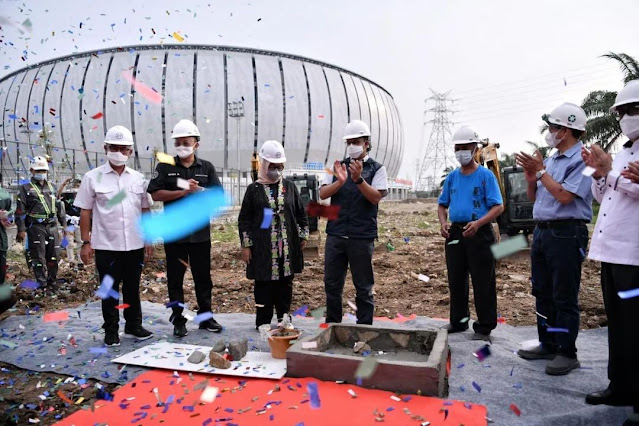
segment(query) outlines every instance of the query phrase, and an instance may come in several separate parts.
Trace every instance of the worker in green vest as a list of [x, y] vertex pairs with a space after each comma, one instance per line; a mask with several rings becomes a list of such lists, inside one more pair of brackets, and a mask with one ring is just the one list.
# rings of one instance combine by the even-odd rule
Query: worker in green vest
[[[4, 189], [0, 186], [0, 314], [11, 308], [16, 302], [16, 298], [11, 294], [11, 290], [9, 290], [10, 284], [5, 284], [6, 266], [8, 243], [6, 228], [7, 227], [11, 226], [11, 217], [13, 213], [11, 210], [12, 202], [11, 195]], [[0, 174], [0, 184], [2, 181], [2, 174]]]
[[65, 221], [65, 213], [63, 205], [56, 197], [56, 191], [54, 187], [47, 179], [49, 167], [47, 160], [41, 156], [36, 156], [29, 166], [32, 176], [31, 181], [20, 186], [17, 201], [15, 219], [18, 230], [16, 240], [21, 243], [28, 236], [27, 244], [35, 277], [41, 287], [55, 286], [57, 279], [59, 242], [58, 223], [64, 227]]

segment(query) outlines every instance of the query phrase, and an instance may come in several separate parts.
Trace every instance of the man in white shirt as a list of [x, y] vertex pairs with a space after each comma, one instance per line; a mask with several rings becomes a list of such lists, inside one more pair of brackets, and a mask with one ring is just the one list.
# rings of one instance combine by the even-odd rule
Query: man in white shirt
[[373, 290], [374, 280], [372, 261], [374, 241], [377, 237], [377, 219], [378, 205], [382, 198], [387, 195], [387, 175], [385, 167], [368, 156], [371, 147], [370, 130], [367, 124], [358, 120], [354, 120], [346, 125], [344, 139], [347, 147], [348, 159], [334, 162], [334, 176], [330, 174], [320, 189], [320, 199], [331, 198], [331, 205], [340, 207], [339, 218], [328, 222], [326, 231], [324, 280], [327, 306], [326, 323], [339, 323], [342, 319], [342, 295], [347, 270], [350, 265], [354, 285], [356, 290], [357, 324], [373, 324], [374, 304]]
[[595, 169], [592, 179], [592, 193], [601, 204], [588, 257], [601, 263], [601, 282], [608, 323], [609, 361], [608, 368], [609, 386], [604, 390], [587, 395], [586, 402], [593, 405], [602, 404], [617, 406], [634, 406], [634, 412], [624, 424], [639, 424], [639, 329], [637, 325], [637, 314], [639, 310], [639, 296], [628, 297], [621, 292], [639, 289], [639, 222], [636, 217], [639, 210], [639, 185], [628, 178], [628, 166], [639, 160], [639, 79], [628, 83], [618, 94], [612, 109], [619, 119], [622, 132], [629, 138], [614, 160], [597, 145], [593, 145], [590, 150], [582, 147], [582, 156], [587, 165]]
[[[124, 308], [123, 314], [126, 321], [125, 334], [144, 340], [150, 338], [153, 334], [142, 327], [142, 318], [139, 288], [141, 272], [144, 265], [145, 245], [137, 225], [139, 217], [143, 212], [148, 212], [150, 207], [143, 175], [125, 166], [132, 152], [133, 138], [131, 132], [123, 126], [115, 126], [108, 130], [105, 139], [105, 149], [108, 159], [107, 163], [92, 170], [85, 174], [74, 202], [75, 206], [81, 208], [80, 227], [82, 240], [81, 257], [84, 264], [89, 263], [94, 252], [100, 283], [111, 282], [106, 276], [112, 277], [114, 295], [118, 295], [120, 282], [122, 282], [123, 303], [129, 306]], [[120, 342], [118, 331], [119, 313], [116, 307], [119, 303], [119, 299], [107, 295], [102, 301], [102, 310], [103, 314], [106, 346], [118, 346]], [[151, 254], [151, 246], [146, 249], [147, 259]]]

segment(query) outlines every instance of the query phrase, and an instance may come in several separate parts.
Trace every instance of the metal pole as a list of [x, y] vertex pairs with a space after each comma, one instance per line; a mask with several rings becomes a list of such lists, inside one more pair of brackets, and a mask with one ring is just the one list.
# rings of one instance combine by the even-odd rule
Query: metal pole
[[241, 174], [240, 167], [240, 151], [239, 147], [240, 143], [240, 118], [236, 118], [237, 128], [237, 140], [236, 149], [237, 153], [238, 185], [238, 205], [241, 205], [241, 182], [240, 178]]

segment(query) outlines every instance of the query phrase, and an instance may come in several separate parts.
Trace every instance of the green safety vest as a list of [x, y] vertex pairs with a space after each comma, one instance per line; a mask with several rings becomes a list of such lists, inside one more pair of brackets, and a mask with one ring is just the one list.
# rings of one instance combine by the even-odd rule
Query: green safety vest
[[47, 215], [29, 213], [29, 216], [35, 218], [40, 219], [44, 219], [48, 218], [52, 215], [56, 215], [56, 207], [55, 202], [54, 191], [50, 183], [51, 182], [46, 181], [48, 186], [51, 194], [51, 209], [45, 200], [44, 194], [40, 190], [37, 185], [36, 186], [33, 182], [29, 182], [36, 193]]

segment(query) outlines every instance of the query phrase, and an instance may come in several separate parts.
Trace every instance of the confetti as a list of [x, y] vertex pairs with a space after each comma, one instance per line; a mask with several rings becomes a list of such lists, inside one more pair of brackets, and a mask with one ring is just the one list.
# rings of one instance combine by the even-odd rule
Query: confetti
[[43, 318], [44, 322], [53, 322], [64, 321], [68, 320], [69, 316], [68, 312], [66, 311], [59, 311], [57, 312], [56, 312], [44, 314]]
[[163, 163], [175, 166], [175, 161], [174, 157], [165, 153], [161, 152], [157, 152], [156, 155], [157, 160], [161, 163]]
[[473, 380], [472, 385], [477, 391], [477, 392], [481, 393], [481, 388], [479, 384], [478, 384], [474, 381]]
[[203, 391], [200, 397], [200, 401], [208, 403], [210, 403], [214, 402], [219, 390], [217, 387], [207, 386], [206, 387]]
[[176, 185], [180, 188], [185, 190], [189, 190], [190, 189], [190, 185], [188, 181], [184, 179], [178, 177], [177, 180]]
[[630, 290], [622, 291], [618, 291], [618, 296], [622, 299], [626, 299], [633, 298], [639, 296], [639, 288], [638, 288]]
[[24, 282], [19, 285], [23, 288], [36, 289], [40, 287], [40, 284], [37, 282], [32, 280], [25, 280]]
[[141, 95], [145, 99], [154, 104], [161, 104], [162, 100], [162, 96], [160, 93], [137, 80], [127, 71], [123, 71], [122, 74], [123, 78], [133, 85], [135, 91]]
[[452, 240], [446, 245], [454, 245], [459, 243], [459, 240]]
[[491, 245], [491, 250], [495, 259], [500, 259], [509, 256], [518, 252], [523, 249], [528, 248], [528, 243], [526, 239], [523, 235], [518, 235], [507, 240], [496, 244]]
[[269, 207], [263, 209], [263, 218], [262, 222], [260, 226], [261, 229], [266, 229], [270, 227], [272, 222], [273, 216], [273, 210]]
[[125, 303], [125, 304], [116, 305], [115, 308], [116, 309], [125, 309], [130, 307], [130, 305]]
[[351, 397], [356, 398], [357, 396], [357, 395], [352, 389], [348, 389], [348, 391], [347, 391]]
[[522, 415], [521, 414], [521, 412], [519, 408], [513, 403], [511, 403], [509, 409], [518, 416]]
[[431, 280], [430, 279], [428, 276], [422, 274], [418, 274], [418, 278], [419, 280], [424, 282], [427, 283]]
[[316, 217], [324, 217], [328, 220], [337, 220], [339, 216], [340, 206], [324, 205], [314, 202], [310, 202], [307, 207], [307, 212], [309, 216]]
[[595, 173], [596, 169], [592, 167], [588, 166], [586, 166], [582, 172], [582, 175], [588, 177], [592, 176]]
[[172, 35], [174, 39], [175, 38], [178, 42], [183, 42], [184, 40], [185, 39], [176, 32], [175, 31]]
[[123, 190], [122, 190], [106, 202], [106, 206], [107, 208], [111, 208], [116, 206], [120, 204], [127, 196], [125, 191]]
[[491, 355], [490, 345], [485, 345], [479, 349], [475, 352], [472, 354], [481, 362], [485, 359]]
[[303, 342], [302, 345], [302, 349], [313, 349], [317, 348], [317, 342], [315, 341], [312, 341], [308, 342]]
[[371, 356], [367, 356], [369, 357], [365, 357], [363, 361], [361, 361], [355, 373], [355, 377], [359, 379], [367, 379], [373, 376], [378, 366], [377, 360]]
[[90, 118], [94, 119], [98, 119], [103, 117], [103, 113], [101, 112], [99, 112], [97, 113]]
[[104, 275], [100, 288], [96, 292], [96, 296], [104, 300], [110, 297], [115, 299], [119, 299], [119, 294], [112, 289], [114, 283], [114, 279], [109, 275]]
[[89, 347], [89, 352], [93, 353], [94, 354], [106, 354], [107, 352], [107, 348], [103, 347], [91, 347], [90, 349]]
[[204, 312], [204, 313], [196, 315], [193, 319], [193, 323], [194, 321], [196, 324], [200, 324], [200, 323], [208, 320], [213, 318], [213, 313], [209, 312]]
[[291, 313], [291, 316], [306, 316], [306, 312], [307, 313], [309, 308], [308, 305], [304, 305], [299, 308]]
[[321, 403], [318, 390], [318, 386], [317, 382], [311, 382], [307, 384], [307, 390], [309, 395], [310, 403], [311, 408], [316, 409], [322, 408], [321, 407]]
[[556, 328], [548, 327], [547, 330], [547, 332], [565, 333], [569, 333], [569, 330], [566, 328]]
[[177, 240], [207, 225], [211, 219], [217, 217], [226, 209], [228, 202], [222, 189], [215, 187], [183, 198], [165, 207], [162, 213], [154, 214], [143, 214], [140, 219], [140, 225], [146, 241], [151, 242], [161, 238], [167, 243]]
[[336, 173], [332, 170], [327, 167], [323, 170], [329, 174], [335, 177], [336, 178], [338, 177]]

